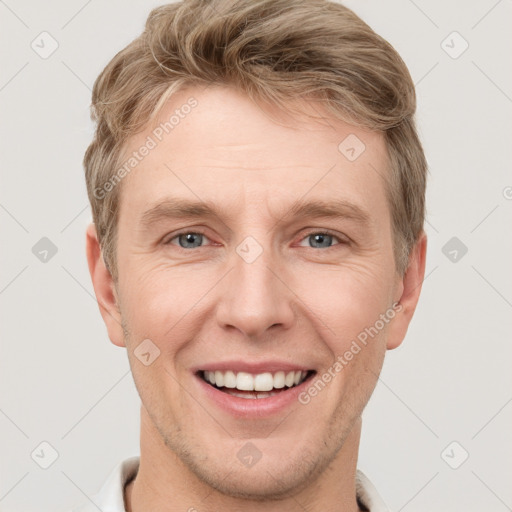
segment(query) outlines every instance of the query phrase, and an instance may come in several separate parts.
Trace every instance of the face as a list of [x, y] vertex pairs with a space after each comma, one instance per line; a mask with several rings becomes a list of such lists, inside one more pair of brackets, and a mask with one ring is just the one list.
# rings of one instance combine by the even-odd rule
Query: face
[[[156, 143], [123, 180], [118, 228], [116, 308], [105, 299], [103, 311], [112, 342], [127, 348], [134, 379], [143, 404], [143, 415], [173, 456], [202, 481], [229, 495], [257, 498], [284, 495], [313, 480], [335, 461], [375, 387], [385, 350], [401, 343], [420, 290], [409, 294], [407, 280], [396, 274], [390, 210], [386, 195], [387, 157], [383, 136], [334, 120], [321, 123], [306, 118], [292, 119], [281, 113], [277, 119], [239, 93], [226, 88], [182, 90], [162, 112], [156, 124], [130, 140], [126, 158], [151, 140]], [[174, 114], [172, 129], [157, 131]], [[415, 285], [422, 270], [414, 270]]]

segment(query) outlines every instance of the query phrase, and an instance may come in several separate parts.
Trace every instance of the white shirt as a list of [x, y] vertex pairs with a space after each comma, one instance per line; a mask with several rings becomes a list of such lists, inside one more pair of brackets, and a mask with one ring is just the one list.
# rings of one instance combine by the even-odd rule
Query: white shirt
[[[94, 503], [89, 502], [79, 508], [75, 508], [72, 512], [98, 512], [98, 507], [103, 512], [126, 512], [124, 501], [124, 486], [135, 477], [137, 473], [139, 465], [139, 457], [132, 457], [121, 462], [110, 475], [99, 492], [99, 493], [90, 498]], [[388, 508], [385, 504], [368, 478], [359, 470], [356, 471], [356, 493], [359, 503], [371, 512], [389, 512]]]

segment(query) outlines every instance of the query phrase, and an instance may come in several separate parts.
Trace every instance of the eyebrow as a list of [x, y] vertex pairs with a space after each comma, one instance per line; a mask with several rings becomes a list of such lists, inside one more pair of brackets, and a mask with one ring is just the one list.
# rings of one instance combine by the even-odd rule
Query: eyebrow
[[[159, 221], [173, 219], [217, 218], [222, 219], [234, 214], [229, 209], [220, 207], [206, 201], [197, 201], [180, 198], [168, 198], [147, 210], [142, 214], [140, 223], [143, 227], [147, 227]], [[358, 205], [342, 199], [314, 200], [307, 202], [298, 200], [286, 209], [279, 222], [289, 218], [301, 219], [306, 218], [346, 218], [362, 225], [370, 224], [370, 214]]]

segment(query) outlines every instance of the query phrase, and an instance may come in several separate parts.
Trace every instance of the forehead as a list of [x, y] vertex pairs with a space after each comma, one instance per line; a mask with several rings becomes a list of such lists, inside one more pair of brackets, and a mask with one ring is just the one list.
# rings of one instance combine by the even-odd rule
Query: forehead
[[143, 131], [130, 139], [124, 150], [124, 162], [135, 159], [135, 164], [122, 182], [121, 211], [129, 204], [131, 209], [145, 212], [163, 202], [170, 196], [228, 207], [252, 209], [267, 203], [279, 216], [279, 205], [310, 198], [343, 200], [376, 215], [382, 215], [385, 204], [388, 159], [383, 135], [356, 127], [330, 117], [318, 104], [303, 102], [300, 106], [306, 113], [317, 118], [290, 116], [283, 112], [262, 107], [240, 92], [224, 87], [192, 88], [176, 93], [160, 111], [157, 119]]

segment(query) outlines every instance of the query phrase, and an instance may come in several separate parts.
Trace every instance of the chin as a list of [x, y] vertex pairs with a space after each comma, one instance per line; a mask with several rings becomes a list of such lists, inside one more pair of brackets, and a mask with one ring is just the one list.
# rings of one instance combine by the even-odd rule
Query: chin
[[[335, 456], [337, 450], [331, 445], [311, 443], [304, 437], [297, 439], [290, 437], [284, 443], [282, 439], [253, 439], [253, 441], [230, 438], [216, 442], [211, 438], [192, 443], [189, 435], [185, 440], [183, 434], [185, 430], [176, 431], [172, 438], [165, 436], [165, 443], [190, 473], [200, 481], [223, 495], [235, 498], [257, 501], [282, 500], [295, 495], [315, 480], [326, 468]], [[244, 463], [245, 456], [254, 458]]]
[[283, 460], [268, 460], [264, 462], [262, 458], [254, 467], [246, 468], [232, 465], [228, 468], [226, 464], [213, 464], [197, 465], [191, 464], [190, 468], [200, 480], [220, 493], [230, 497], [255, 501], [282, 500], [294, 495], [308, 483], [310, 483], [312, 474], [316, 473], [314, 464], [309, 464], [304, 461], [283, 465]]

